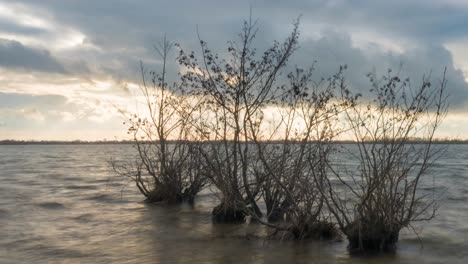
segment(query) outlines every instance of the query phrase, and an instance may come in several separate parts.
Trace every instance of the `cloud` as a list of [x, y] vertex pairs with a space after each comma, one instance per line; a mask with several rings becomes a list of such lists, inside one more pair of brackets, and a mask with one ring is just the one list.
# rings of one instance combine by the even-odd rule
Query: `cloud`
[[5, 68], [9, 68], [35, 71], [46, 72], [60, 73], [62, 74], [66, 72], [63, 66], [46, 50], [40, 50], [22, 45], [20, 42], [14, 40], [0, 39], [0, 66]]
[[[432, 72], [432, 79], [435, 83], [441, 76], [443, 69], [447, 67], [448, 85], [452, 103], [457, 109], [467, 111], [468, 88], [465, 80], [468, 75], [468, 56], [465, 48], [468, 44], [468, 19], [468, 3], [463, 0], [416, 0], [412, 1], [402, 0], [387, 1], [371, 0], [354, 1], [336, 0], [297, 0], [288, 2], [276, 0], [244, 0], [234, 1], [220, 0], [192, 1], [115, 0], [110, 3], [106, 1], [78, 0], [61, 1], [49, 0], [22, 0], [14, 1], [0, 0], [0, 88], [0, 92], [9, 93], [8, 99], [0, 97], [0, 104], [22, 103], [14, 109], [35, 109], [42, 113], [46, 120], [74, 120], [66, 124], [70, 126], [75, 123], [88, 124], [90, 129], [96, 129], [96, 121], [100, 121], [103, 127], [110, 124], [110, 106], [97, 105], [95, 101], [110, 102], [125, 105], [124, 100], [132, 101], [122, 94], [125, 82], [135, 86], [140, 80], [139, 65], [141, 60], [149, 70], [161, 67], [161, 63], [152, 46], [166, 34], [169, 40], [181, 43], [185, 50], [200, 52], [196, 30], [198, 26], [201, 38], [207, 41], [211, 50], [218, 52], [222, 57], [226, 52], [226, 42], [236, 37], [242, 26], [242, 20], [248, 18], [251, 6], [254, 18], [258, 18], [260, 28], [256, 42], [259, 53], [275, 39], [282, 41], [288, 34], [293, 20], [301, 15], [301, 47], [289, 64], [305, 67], [316, 61], [317, 77], [334, 74], [341, 63], [350, 66], [346, 74], [349, 84], [356, 89], [366, 90], [370, 86], [365, 75], [375, 69], [378, 74], [384, 74], [389, 67], [396, 71], [401, 67], [402, 75], [411, 77], [413, 85], [417, 85], [423, 75]], [[169, 57], [170, 81], [177, 79], [176, 52]], [[16, 93], [43, 95], [58, 94], [64, 98], [43, 97], [16, 97], [10, 94]], [[58, 106], [54, 115], [48, 105]], [[48, 100], [57, 100], [47, 105]]]
[[401, 78], [410, 78], [412, 86], [416, 87], [421, 84], [423, 76], [429, 76], [432, 83], [436, 85], [440, 82], [445, 68], [447, 68], [448, 90], [450, 103], [455, 107], [464, 107], [468, 99], [468, 84], [465, 80], [465, 76], [463, 72], [455, 67], [452, 54], [443, 45], [431, 45], [408, 49], [401, 53], [384, 51], [371, 44], [366, 47], [359, 48], [353, 47], [352, 38], [349, 34], [332, 31], [326, 31], [321, 38], [314, 40], [310, 39], [301, 43], [301, 48], [294, 57], [294, 62], [303, 67], [311, 64], [316, 61], [315, 69], [318, 77], [326, 77], [336, 72], [339, 66], [346, 64], [349, 69], [346, 73], [346, 77], [348, 82], [355, 90], [366, 91], [370, 88], [370, 84], [365, 74], [374, 71], [380, 76], [386, 74], [388, 69], [392, 69], [394, 73], [399, 72]]
[[28, 94], [8, 93], [4, 93], [0, 92], [0, 108], [20, 108], [30, 106], [43, 108], [48, 109], [53, 109], [59, 107], [63, 107], [67, 101], [66, 97], [58, 95], [36, 95]]
[[33, 35], [37, 36], [46, 32], [45, 30], [37, 27], [25, 25], [22, 25], [9, 20], [5, 18], [0, 17], [0, 28], [2, 32], [12, 34]]
[[[243, 19], [248, 18], [249, 8], [252, 7], [254, 18], [259, 18], [261, 40], [281, 39], [288, 33], [292, 20], [302, 14], [301, 32], [305, 39], [314, 35], [322, 35], [335, 31], [346, 32], [350, 37], [353, 45], [372, 42], [379, 46], [385, 45], [398, 48], [403, 52], [409, 49], [441, 45], [467, 34], [468, 21], [462, 18], [468, 16], [468, 6], [462, 1], [453, 0], [441, 2], [424, 0], [408, 1], [401, 0], [385, 1], [365, 0], [361, 1], [323, 0], [299, 0], [286, 3], [281, 1], [241, 0], [236, 2], [208, 0], [202, 3], [195, 1], [185, 1], [174, 3], [147, 0], [106, 2], [82, 0], [60, 1], [46, 0], [42, 1], [20, 0], [16, 6], [6, 2], [13, 9], [23, 13], [23, 17], [32, 17], [37, 20], [40, 15], [50, 20], [41, 22], [56, 31], [53, 36], [47, 35], [52, 45], [60, 39], [60, 34], [69, 31], [80, 41], [73, 49], [56, 53], [63, 58], [79, 58], [85, 60], [90, 72], [95, 75], [106, 75], [118, 80], [138, 80], [138, 66], [141, 59], [150, 67], [159, 66], [152, 46], [165, 34], [172, 40], [179, 42], [187, 49], [199, 50], [196, 29], [197, 25], [202, 38], [208, 41], [212, 49], [224, 52], [226, 41], [231, 40], [239, 32]], [[327, 61], [336, 64], [342, 63], [331, 59]], [[218, 17], [206, 14], [223, 14]]]
[[64, 96], [54, 95], [36, 95], [26, 94], [4, 93], [0, 93], [0, 121], [5, 121], [9, 128], [19, 126], [28, 127], [31, 121], [42, 123], [49, 118], [48, 112], [67, 107], [67, 100]]
[[94, 99], [90, 100], [90, 96], [76, 97], [72, 99], [59, 95], [40, 95], [9, 93], [0, 93], [0, 138], [29, 139], [47, 139], [52, 140], [62, 139], [67, 140], [80, 139], [94, 139], [111, 138], [115, 135], [121, 138], [125, 135], [125, 127], [122, 126], [122, 121], [121, 117], [115, 114], [116, 110], [109, 103], [105, 104]]

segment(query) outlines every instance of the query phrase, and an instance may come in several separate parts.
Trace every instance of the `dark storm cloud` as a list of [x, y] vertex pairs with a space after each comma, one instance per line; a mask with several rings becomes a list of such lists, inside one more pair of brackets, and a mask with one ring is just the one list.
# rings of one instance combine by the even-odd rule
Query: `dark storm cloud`
[[46, 0], [40, 1], [25, 0], [17, 1], [31, 6], [31, 10], [48, 10], [57, 21], [72, 25], [83, 31], [92, 43], [108, 49], [126, 47], [131, 50], [135, 47], [147, 46], [167, 32], [169, 38], [189, 44], [196, 43], [195, 26], [199, 26], [200, 30], [206, 37], [221, 40], [229, 39], [238, 31], [241, 20], [248, 17], [249, 8], [252, 7], [254, 16], [260, 18], [262, 26], [280, 28], [289, 23], [300, 14], [306, 24], [324, 24], [330, 27], [351, 31], [355, 29], [366, 29], [390, 36], [397, 36], [412, 39], [419, 42], [442, 42], [449, 39], [467, 36], [468, 20], [468, 6], [458, 5], [453, 1], [444, 4], [445, 1], [430, 1], [426, 0], [406, 1], [401, 0], [389, 1], [363, 0], [356, 1], [328, 0], [267, 1], [261, 0], [217, 1], [213, 0], [197, 1], [160, 1], [144, 0], [126, 1], [122, 0], [106, 1], [76, 0], [62, 1]]
[[468, 13], [467, 9], [460, 8], [456, 5], [441, 5], [436, 1], [377, 1], [373, 0], [353, 1], [304, 0], [296, 1], [249, 1], [245, 0], [235, 1], [153, 1], [147, 0], [125, 1], [95, 1], [85, 0], [55, 1], [51, 0], [37, 1], [20, 1], [21, 2], [52, 11], [57, 20], [66, 22], [77, 26], [90, 35], [95, 43], [110, 46], [119, 44], [114, 40], [121, 40], [127, 43], [141, 40], [150, 35], [168, 32], [178, 38], [192, 38], [196, 23], [202, 29], [206, 27], [211, 34], [219, 37], [228, 36], [237, 31], [240, 20], [248, 16], [249, 7], [253, 8], [254, 15], [260, 18], [267, 23], [275, 24], [287, 22], [301, 14], [305, 20], [339, 26], [351, 26], [368, 27], [403, 35], [421, 35], [433, 38], [445, 38], [449, 36], [459, 36], [468, 25], [468, 21], [464, 18]]
[[440, 41], [467, 36], [468, 21], [466, 18], [468, 14], [468, 6], [466, 1], [414, 0], [410, 1], [406, 0], [313, 0], [283, 1], [276, 0], [272, 1], [264, 1], [271, 7], [270, 11], [275, 18], [283, 14], [293, 15], [298, 13], [302, 14], [305, 20], [346, 29], [368, 29], [385, 34], [409, 38], [423, 42], [428, 41]]
[[347, 33], [327, 32], [324, 37], [317, 40], [302, 41], [301, 48], [294, 57], [294, 62], [303, 67], [310, 65], [315, 61], [316, 75], [322, 77], [326, 77], [336, 72], [339, 66], [345, 64], [349, 67], [346, 72], [346, 76], [348, 83], [353, 89], [364, 92], [371, 88], [368, 78], [365, 76], [370, 72], [375, 71], [378, 76], [386, 75], [388, 69], [392, 69], [394, 74], [399, 74], [403, 78], [410, 78], [412, 86], [416, 86], [421, 85], [423, 76], [430, 77], [431, 82], [437, 85], [441, 79], [445, 68], [447, 68], [448, 92], [451, 96], [450, 100], [453, 106], [462, 107], [468, 98], [468, 83], [465, 82], [463, 73], [455, 68], [452, 55], [446, 48], [440, 45], [431, 45], [410, 49], [400, 54], [388, 52], [369, 52], [352, 46], [351, 38]]
[[[295, 1], [257, 0], [221, 1], [217, 0], [191, 1], [116, 0], [112, 1], [77, 0], [62, 1], [50, 0], [23, 0], [18, 2], [35, 15], [53, 18], [52, 23], [67, 25], [82, 32], [86, 37], [86, 43], [97, 47], [99, 52], [77, 49], [65, 54], [69, 57], [85, 60], [92, 71], [107, 74], [118, 80], [138, 81], [139, 60], [150, 68], [160, 65], [152, 46], [166, 34], [169, 39], [181, 43], [185, 49], [199, 51], [196, 29], [198, 25], [201, 37], [208, 42], [211, 48], [221, 53], [225, 52], [226, 41], [235, 38], [241, 27], [243, 19], [248, 18], [250, 6], [254, 17], [259, 19], [259, 36], [256, 43], [260, 50], [274, 39], [280, 40], [287, 36], [292, 21], [301, 14], [303, 37], [318, 29], [329, 29], [319, 33], [318, 39], [301, 38], [301, 47], [291, 63], [306, 66], [317, 60], [318, 74], [327, 76], [335, 72], [339, 64], [348, 64], [350, 68], [347, 74], [349, 82], [355, 87], [363, 89], [369, 85], [364, 75], [374, 69], [383, 75], [389, 67], [396, 70], [403, 64], [402, 72], [417, 83], [423, 75], [432, 72], [434, 78], [440, 77], [444, 67], [448, 68], [449, 85], [453, 103], [460, 105], [468, 98], [468, 86], [462, 73], [455, 68], [453, 56], [443, 45], [448, 42], [468, 37], [468, 5], [462, 1], [401, 0], [387, 1], [365, 0], [299, 0]], [[396, 43], [410, 43], [411, 47], [403, 47], [404, 53], [391, 53], [378, 48], [374, 50], [353, 46], [351, 40], [355, 32], [363, 32]], [[22, 34], [35, 34], [34, 30], [18, 25], [16, 30]], [[175, 73], [177, 65], [172, 62], [171, 67]], [[43, 53], [43, 57], [52, 57]]]
[[47, 51], [28, 47], [23, 45], [17, 41], [4, 39], [0, 39], [0, 66], [5, 68], [9, 68], [29, 70], [45, 72], [65, 73], [65, 70], [61, 64]]

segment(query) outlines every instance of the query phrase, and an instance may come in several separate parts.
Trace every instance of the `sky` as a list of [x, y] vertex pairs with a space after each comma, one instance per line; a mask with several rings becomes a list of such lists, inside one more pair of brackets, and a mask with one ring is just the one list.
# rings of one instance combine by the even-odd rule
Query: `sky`
[[[104, 0], [100, 1], [90, 0], [0, 0], [0, 139], [33, 140], [109, 140], [126, 138], [126, 129], [120, 109], [138, 109], [135, 91], [140, 83], [140, 61], [148, 68], [158, 69], [162, 63], [153, 47], [165, 36], [187, 50], [199, 51], [197, 28], [201, 38], [207, 41], [212, 49], [221, 54], [226, 51], [226, 42], [235, 39], [251, 10], [253, 18], [258, 19], [259, 31], [256, 45], [261, 49], [276, 40], [285, 39], [292, 28], [292, 22], [300, 16], [300, 47], [291, 60], [291, 64], [307, 67], [315, 63], [317, 76], [328, 76], [334, 73], [340, 65], [347, 63], [349, 70], [345, 73], [350, 86], [356, 89], [369, 89], [366, 74], [373, 71], [383, 74], [390, 68], [400, 70], [402, 77], [408, 77], [416, 84], [426, 74], [435, 83], [439, 82], [445, 67], [447, 71], [450, 112], [436, 135], [441, 138], [468, 139], [468, 18], [468, 1], [464, 0], [327, 0], [258, 1], [190, 0]], [[174, 79], [178, 70], [174, 52], [169, 67]]]

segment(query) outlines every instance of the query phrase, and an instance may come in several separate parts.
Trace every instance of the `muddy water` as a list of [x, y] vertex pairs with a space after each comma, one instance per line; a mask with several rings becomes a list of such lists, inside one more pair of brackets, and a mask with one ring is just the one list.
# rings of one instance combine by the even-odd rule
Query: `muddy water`
[[254, 238], [259, 229], [256, 225], [212, 225], [209, 212], [216, 203], [215, 198], [207, 192], [198, 198], [194, 207], [183, 205], [178, 206], [148, 205], [141, 202], [142, 198], [126, 179], [116, 177], [110, 169], [108, 162], [111, 158], [131, 155], [131, 147], [127, 145], [31, 145], [27, 146], [0, 146], [0, 263], [468, 263], [468, 145], [452, 145], [433, 171], [436, 186], [443, 195], [442, 205], [435, 220], [414, 226], [419, 233], [419, 238], [411, 232], [404, 232], [398, 245], [398, 252], [394, 255], [362, 258], [350, 257], [346, 250], [346, 241], [311, 242], [272, 241]]

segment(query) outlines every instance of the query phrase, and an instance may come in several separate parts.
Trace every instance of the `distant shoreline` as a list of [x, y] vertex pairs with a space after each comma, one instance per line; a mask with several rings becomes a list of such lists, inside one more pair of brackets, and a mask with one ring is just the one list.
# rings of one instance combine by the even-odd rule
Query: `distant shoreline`
[[10, 140], [0, 140], [0, 145], [101, 145], [122, 144], [132, 144], [135, 142], [133, 141], [128, 140], [116, 141], [83, 141], [79, 140], [67, 141], [42, 141]]
[[[70, 141], [39, 141], [17, 140], [0, 140], [0, 145], [105, 145], [128, 144], [135, 144], [135, 141], [131, 140], [127, 140], [91, 141], [76, 140]], [[432, 144], [468, 144], [468, 140], [434, 140]], [[331, 142], [334, 144], [356, 144], [356, 141], [339, 140]], [[408, 143], [418, 144], [422, 144], [427, 142], [420, 140], [409, 140]], [[275, 141], [264, 142], [267, 143], [274, 144], [284, 142], [282, 141], [279, 140]], [[168, 141], [168, 143], [174, 143], [177, 141]], [[148, 141], [144, 143], [149, 143]]]

